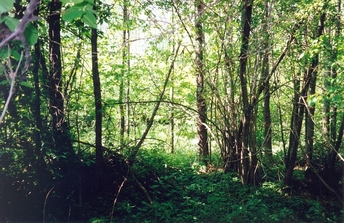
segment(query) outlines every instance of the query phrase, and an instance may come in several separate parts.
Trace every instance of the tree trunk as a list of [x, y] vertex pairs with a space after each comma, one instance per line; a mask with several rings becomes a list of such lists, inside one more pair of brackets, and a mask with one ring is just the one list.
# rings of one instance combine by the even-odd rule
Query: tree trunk
[[[95, 122], [95, 129], [96, 137], [95, 141], [96, 145], [96, 168], [98, 172], [98, 174], [100, 174], [99, 172], [102, 168], [103, 164], [103, 160], [102, 137], [102, 106], [101, 89], [99, 73], [98, 66], [98, 53], [97, 40], [98, 38], [97, 29], [92, 28], [91, 34], [92, 56], [92, 73], [93, 81], [94, 99], [96, 119]], [[97, 1], [98, 0], [94, 0], [94, 8], [96, 7]]]
[[253, 0], [245, 0], [244, 11], [242, 16], [243, 26], [242, 39], [240, 55], [239, 60], [240, 64], [239, 71], [239, 77], [241, 86], [241, 90], [243, 106], [243, 115], [237, 137], [236, 153], [240, 156], [238, 172], [243, 184], [247, 184], [251, 183], [249, 180], [249, 169], [250, 167], [248, 145], [249, 145], [250, 125], [251, 120], [253, 113], [253, 108], [251, 108], [249, 101], [248, 93], [247, 74], [247, 68], [248, 52], [251, 26], [252, 8]]
[[[265, 153], [269, 156], [271, 157], [272, 155], [272, 138], [271, 134], [272, 130], [272, 126], [270, 106], [270, 86], [269, 82], [265, 83], [264, 82], [263, 100], [263, 104], [264, 126], [264, 142], [263, 144]], [[261, 80], [265, 80], [268, 77], [269, 73], [269, 58], [270, 38], [268, 30], [269, 14], [269, 7], [268, 0], [266, 0], [265, 3], [265, 20], [263, 26], [263, 32], [266, 36], [264, 37], [263, 50], [262, 72], [261, 76]]]
[[50, 110], [52, 117], [53, 130], [57, 133], [61, 131], [62, 126], [64, 122], [64, 104], [63, 97], [61, 89], [62, 83], [61, 57], [60, 46], [61, 41], [60, 34], [60, 13], [62, 2], [52, 0], [50, 4], [49, 30], [50, 42], [50, 80], [49, 84], [50, 102]]
[[[338, 138], [336, 138], [337, 134], [337, 109], [336, 105], [331, 106], [331, 108], [329, 104], [324, 104], [326, 114], [324, 114], [326, 117], [328, 122], [324, 123], [330, 128], [328, 133], [331, 143], [330, 150], [328, 153], [328, 158], [325, 164], [325, 172], [329, 179], [329, 185], [334, 186], [338, 182], [336, 178], [336, 158], [340, 148], [342, 142], [344, 129], [344, 115], [343, 113], [338, 134]], [[341, 32], [341, 14], [338, 12], [341, 12], [341, 0], [338, 0], [337, 6], [337, 10], [338, 16], [336, 21], [335, 38], [336, 39], [340, 38]], [[330, 59], [331, 63], [337, 61], [338, 57], [338, 49], [335, 47], [333, 51], [332, 58]], [[337, 76], [337, 72], [336, 68], [332, 68], [329, 73], [333, 73], [329, 75], [333, 81]], [[327, 113], [331, 111], [331, 116]]]
[[[306, 148], [306, 164], [311, 165], [312, 158], [313, 154], [314, 134], [314, 128], [315, 124], [313, 120], [315, 112], [315, 104], [311, 104], [308, 108], [309, 108], [307, 113], [306, 111], [306, 144], [305, 142]], [[309, 93], [310, 96], [315, 94], [316, 90], [316, 82], [318, 70], [319, 60], [319, 54], [316, 54], [313, 59], [312, 64], [310, 68], [310, 72], [312, 73], [310, 80]], [[323, 33], [324, 27], [325, 17], [325, 13], [321, 14], [318, 29], [316, 34], [316, 38], [320, 38]]]
[[[286, 165], [287, 171], [284, 180], [284, 186], [291, 186], [293, 172], [297, 156], [297, 151], [300, 141], [300, 136], [302, 124], [303, 117], [307, 105], [305, 104], [308, 93], [313, 94], [315, 93], [315, 88], [317, 71], [319, 62], [319, 54], [315, 54], [313, 58], [307, 72], [306, 71], [302, 89], [300, 93], [301, 94], [295, 93], [293, 104], [293, 111], [291, 123], [291, 127], [289, 145], [288, 155], [286, 158]], [[311, 119], [314, 114], [314, 108], [310, 108], [308, 111], [310, 116], [308, 121], [306, 119], [306, 145], [307, 161], [310, 162], [312, 153], [314, 132], [314, 124]], [[319, 20], [319, 25], [316, 34], [317, 40], [322, 35], [324, 28], [325, 14], [321, 13]], [[298, 92], [298, 85], [300, 84], [295, 84], [295, 92]]]
[[38, 41], [35, 45], [34, 47], [35, 51], [35, 59], [34, 63], [33, 70], [34, 87], [35, 95], [32, 108], [32, 112], [35, 120], [36, 127], [34, 132], [35, 138], [35, 151], [37, 159], [37, 162], [38, 174], [44, 174], [46, 169], [46, 164], [44, 160], [42, 149], [42, 137], [43, 123], [41, 115], [41, 98], [40, 100], [41, 95], [41, 91], [39, 77], [39, 68], [41, 60], [41, 56], [44, 56], [41, 54], [40, 47], [40, 41]]
[[61, 55], [60, 47], [61, 43], [60, 30], [60, 20], [61, 2], [52, 0], [49, 5], [50, 9], [49, 24], [49, 31], [50, 43], [49, 47], [50, 57], [50, 63], [49, 92], [50, 104], [49, 106], [52, 119], [53, 141], [54, 140], [52, 147], [54, 151], [57, 155], [58, 160], [61, 166], [61, 171], [64, 173], [69, 171], [70, 167], [67, 163], [75, 162], [75, 155], [73, 150], [71, 141], [68, 130], [68, 124], [65, 119], [64, 100], [64, 96], [62, 92], [62, 78]]
[[[44, 160], [42, 149], [42, 139], [41, 135], [43, 131], [43, 123], [41, 115], [41, 92], [39, 76], [40, 65], [42, 57], [44, 58], [41, 52], [40, 47], [41, 42], [39, 39], [34, 46], [34, 65], [32, 71], [34, 83], [34, 90], [35, 94], [32, 106], [32, 112], [35, 122], [36, 127], [34, 131], [35, 151], [37, 165], [37, 169], [38, 175], [44, 177], [46, 170], [46, 164]], [[38, 16], [39, 12], [39, 8], [38, 6], [34, 13], [35, 16]], [[46, 60], [42, 60], [44, 61], [43, 68], [46, 68], [45, 61]], [[47, 70], [44, 71], [47, 72]]]
[[[124, 99], [123, 101], [125, 92], [124, 91], [125, 79], [129, 80], [128, 74], [130, 62], [129, 53], [129, 29], [128, 18], [129, 20], [128, 5], [129, 4], [128, 0], [124, 0], [123, 3], [123, 25], [122, 54], [122, 75], [120, 83], [119, 101], [120, 103], [120, 146], [124, 146], [124, 140], [126, 129], [127, 128], [129, 128], [129, 125], [126, 125], [126, 120], [125, 109]], [[129, 91], [125, 93], [129, 94]], [[129, 109], [129, 107], [125, 108]]]
[[287, 169], [286, 174], [284, 180], [284, 185], [286, 186], [290, 186], [292, 181], [292, 176], [296, 159], [297, 155], [297, 151], [299, 143], [299, 139], [301, 130], [302, 120], [303, 120], [304, 106], [301, 96], [303, 94], [299, 92], [300, 86], [300, 81], [297, 76], [294, 81], [294, 92], [295, 92], [293, 100], [293, 105], [290, 130], [289, 145], [287, 157], [285, 157], [286, 171]]
[[300, 141], [300, 136], [303, 118], [305, 111], [306, 106], [305, 103], [305, 99], [307, 96], [308, 88], [309, 90], [310, 81], [312, 78], [313, 72], [315, 68], [316, 61], [314, 60], [305, 75], [301, 92], [299, 90], [300, 86], [300, 82], [297, 77], [295, 78], [294, 89], [295, 95], [294, 93], [292, 116], [290, 129], [289, 146], [288, 153], [285, 161], [286, 167], [286, 174], [284, 180], [284, 186], [291, 186], [293, 170], [294, 170], [296, 160], [297, 156], [297, 152]]
[[202, 0], [196, 0], [196, 20], [195, 24], [196, 32], [196, 44], [195, 51], [196, 55], [195, 62], [196, 68], [195, 66], [196, 74], [196, 87], [197, 109], [198, 113], [197, 122], [197, 130], [199, 139], [198, 146], [200, 161], [205, 163], [207, 166], [208, 162], [209, 151], [208, 142], [208, 135], [206, 126], [207, 116], [207, 112], [206, 101], [204, 96], [205, 92], [204, 82], [205, 82], [203, 55], [204, 34], [203, 29], [203, 17], [205, 6]]
[[[330, 101], [328, 97], [324, 95], [324, 99], [322, 107], [323, 116], [322, 119], [322, 133], [329, 141], [330, 137], [329, 131], [330, 123]], [[331, 68], [327, 66], [325, 71], [324, 72], [324, 87], [327, 91], [330, 88], [331, 84], [329, 80], [331, 77]]]
[[[174, 67], [171, 74], [171, 78], [170, 97], [170, 103], [171, 101], [170, 108], [170, 139], [171, 149], [171, 153], [174, 153], [175, 151], [175, 120], [174, 103], [173, 105], [174, 99], [174, 77], [173, 75], [174, 71]], [[176, 51], [175, 50], [175, 29], [173, 25], [172, 29], [173, 42], [172, 47], [172, 52]], [[172, 24], [174, 24], [174, 10], [172, 7], [171, 11], [172, 10], [171, 20]]]

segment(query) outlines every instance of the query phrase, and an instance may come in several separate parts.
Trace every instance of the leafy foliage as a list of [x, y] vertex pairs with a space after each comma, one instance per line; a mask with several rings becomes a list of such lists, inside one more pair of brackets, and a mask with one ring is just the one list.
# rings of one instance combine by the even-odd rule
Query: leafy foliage
[[[25, 28], [24, 36], [31, 52], [30, 70], [16, 79], [13, 99], [8, 104], [8, 111], [0, 127], [0, 222], [171, 222], [342, 222], [344, 213], [341, 206], [343, 177], [343, 145], [340, 132], [343, 125], [343, 99], [344, 35], [341, 29], [342, 13], [336, 1], [306, 0], [273, 2], [254, 0], [248, 51], [245, 77], [252, 116], [246, 116], [243, 101], [243, 84], [238, 80], [243, 22], [243, 3], [239, 1], [203, 1], [206, 7], [202, 18], [204, 37], [204, 94], [208, 118], [203, 124], [208, 129], [210, 153], [207, 166], [200, 162], [197, 147], [196, 119], [198, 112], [196, 107], [195, 64], [195, 36], [194, 5], [187, 1], [126, 1], [61, 0], [61, 37], [61, 79], [56, 80], [59, 89], [53, 94], [48, 91], [55, 87], [49, 81], [49, 73], [54, 64], [50, 62], [48, 27], [47, 21], [51, 18], [46, 9], [50, 1], [42, 1], [36, 12], [40, 19], [32, 21]], [[25, 65], [19, 63], [23, 46], [17, 38], [0, 49], [0, 103], [4, 104], [10, 92], [11, 72], [17, 68], [20, 74]], [[16, 29], [25, 10], [26, 1], [0, 0], [0, 41]], [[101, 146], [96, 146], [94, 96], [91, 59], [97, 53], [100, 77], [102, 110]], [[242, 180], [235, 170], [239, 170], [243, 154], [237, 154], [236, 146], [242, 145], [242, 136], [248, 136], [247, 161], [257, 158], [258, 165], [252, 170], [261, 181], [254, 185], [242, 185]], [[55, 112], [63, 115], [63, 133], [73, 142], [69, 146], [54, 136], [49, 100], [61, 95], [62, 108]], [[272, 153], [268, 154], [265, 144], [267, 140], [264, 111], [267, 96], [270, 104]], [[290, 140], [294, 135], [293, 124], [300, 126], [295, 163], [290, 164], [286, 159], [290, 154]], [[98, 51], [92, 53], [90, 40], [92, 28], [98, 35]], [[304, 110], [299, 123], [293, 123], [296, 105]], [[150, 123], [152, 126], [142, 146], [138, 148], [137, 144]], [[313, 94], [307, 89], [308, 77], [316, 77]], [[323, 34], [317, 33], [321, 15], [326, 15]], [[289, 166], [293, 171], [290, 185], [285, 185], [284, 180]], [[307, 139], [309, 119], [315, 125], [313, 136]], [[161, 103], [152, 124], [149, 119], [157, 102]], [[158, 101], [167, 75], [172, 70], [161, 101]], [[104, 157], [96, 166], [95, 155], [100, 148]], [[262, 85], [269, 86], [264, 95], [255, 94]], [[270, 76], [268, 80], [260, 75], [267, 66]], [[249, 121], [249, 132], [242, 132], [247, 117]], [[138, 151], [137, 156], [130, 160], [133, 151]], [[308, 121], [303, 120], [305, 113], [310, 114]], [[314, 142], [311, 149], [306, 148], [310, 141]], [[178, 44], [181, 52], [174, 56]], [[170, 62], [176, 56], [175, 64]]]

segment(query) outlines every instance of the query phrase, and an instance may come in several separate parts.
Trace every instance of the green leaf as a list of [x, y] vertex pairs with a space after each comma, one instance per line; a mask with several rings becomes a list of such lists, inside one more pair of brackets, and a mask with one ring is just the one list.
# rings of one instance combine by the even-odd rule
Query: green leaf
[[77, 7], [72, 7], [68, 9], [63, 13], [62, 18], [64, 21], [69, 22], [70, 22], [76, 18], [81, 18], [83, 16], [84, 12], [79, 9], [81, 8]]
[[97, 26], [96, 21], [97, 21], [95, 16], [92, 12], [86, 11], [87, 12], [83, 15], [82, 20], [83, 22], [93, 28], [97, 28]]
[[19, 24], [19, 20], [18, 19], [7, 16], [5, 16], [4, 19], [3, 19], [8, 28], [13, 32], [18, 25]]
[[14, 50], [12, 50], [11, 53], [11, 58], [13, 58], [18, 61], [20, 60], [21, 55], [18, 51]]
[[332, 101], [335, 102], [339, 102], [340, 104], [341, 100], [341, 97], [337, 94], [333, 96]]
[[308, 105], [312, 107], [315, 106], [317, 100], [316, 96], [312, 95], [314, 96], [310, 96], [310, 98], [308, 102]]
[[38, 31], [36, 27], [32, 24], [31, 23], [27, 25], [25, 29], [24, 34], [26, 40], [29, 46], [33, 46], [37, 42], [38, 38]]
[[4, 80], [0, 82], [0, 85], [6, 85], [10, 82], [8, 80]]
[[81, 3], [87, 1], [85, 0], [60, 0], [64, 5], [68, 3], [80, 4]]
[[0, 51], [0, 59], [5, 59], [3, 60], [7, 59], [8, 55], [8, 50], [4, 48], [1, 48]]
[[28, 87], [29, 88], [33, 88], [33, 87], [29, 82], [23, 81], [19, 84], [22, 86]]
[[1, 0], [0, 3], [0, 14], [6, 12], [10, 11], [13, 8], [14, 0]]

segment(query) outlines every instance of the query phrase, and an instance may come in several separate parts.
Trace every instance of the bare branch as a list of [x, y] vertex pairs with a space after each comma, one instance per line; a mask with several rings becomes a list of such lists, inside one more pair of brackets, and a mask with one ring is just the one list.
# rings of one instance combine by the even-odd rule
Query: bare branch
[[[31, 0], [22, 19], [14, 31], [0, 42], [0, 48], [4, 47], [7, 44], [11, 41], [15, 39], [19, 40], [23, 44], [26, 58], [24, 67], [22, 71], [22, 76], [26, 72], [29, 67], [30, 61], [30, 49], [25, 39], [24, 34], [25, 29], [26, 25], [30, 22], [38, 19], [38, 17], [33, 15], [36, 8], [39, 4], [39, 0]], [[10, 83], [10, 87], [9, 94], [5, 103], [4, 108], [0, 117], [0, 126], [8, 108], [9, 103], [14, 93], [15, 80], [17, 76], [23, 57], [23, 53], [22, 51], [16, 70], [12, 72], [12, 67], [10, 59], [10, 55], [9, 55], [7, 64], [10, 74], [9, 72], [8, 76], [4, 68], [4, 72]]]
[[8, 36], [0, 42], [0, 49], [14, 39], [17, 39], [22, 40], [22, 39], [25, 29], [26, 26], [29, 22], [34, 21], [38, 19], [38, 17], [34, 16], [34, 12], [36, 8], [39, 4], [39, 0], [31, 0], [29, 4], [23, 17], [18, 25], [14, 31]]
[[0, 117], [0, 126], [1, 124], [3, 119], [8, 108], [9, 103], [14, 93], [14, 86], [16, 77], [19, 70], [20, 65], [23, 58], [23, 51], [21, 54], [20, 60], [15, 71], [12, 71], [11, 65], [9, 61], [8, 64], [10, 72], [8, 76], [10, 80], [11, 81], [10, 86], [9, 94], [5, 103], [5, 104], [4, 108]]

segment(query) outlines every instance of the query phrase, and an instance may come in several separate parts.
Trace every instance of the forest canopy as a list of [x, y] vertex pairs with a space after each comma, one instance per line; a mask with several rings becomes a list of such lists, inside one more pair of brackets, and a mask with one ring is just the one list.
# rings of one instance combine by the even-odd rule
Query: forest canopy
[[271, 0], [152, 0], [7, 0], [0, 3], [0, 222], [253, 222], [341, 222], [343, 218], [344, 153], [343, 149], [344, 113], [344, 61], [343, 4], [341, 0], [285, 0], [276, 2]]

